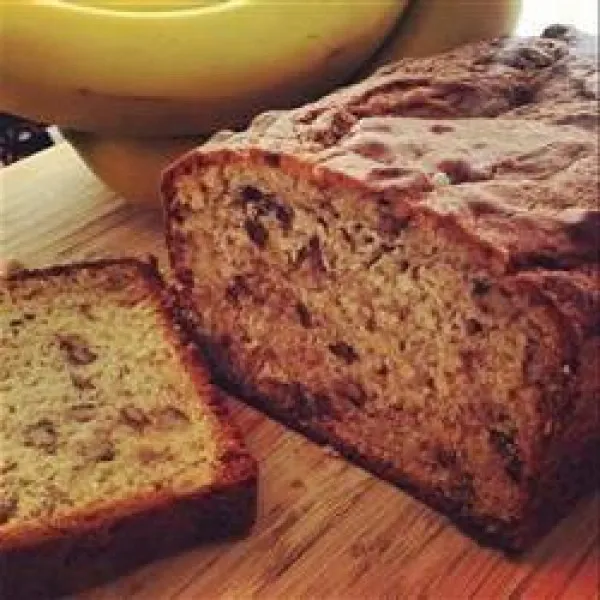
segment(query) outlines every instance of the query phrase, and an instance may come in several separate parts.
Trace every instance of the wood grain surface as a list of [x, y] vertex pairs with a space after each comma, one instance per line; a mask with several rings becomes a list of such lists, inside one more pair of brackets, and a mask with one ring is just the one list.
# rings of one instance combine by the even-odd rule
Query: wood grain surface
[[[262, 599], [529, 598], [588, 600], [599, 599], [600, 527], [600, 496], [588, 497], [533, 550], [519, 559], [509, 559], [501, 553], [481, 546], [457, 531], [446, 519], [401, 492], [232, 399], [230, 407], [261, 467], [259, 513], [253, 533], [244, 540], [205, 546], [147, 566], [123, 578], [81, 595], [82, 600], [258, 598]], [[129, 205], [95, 179], [66, 143], [0, 170], [0, 254], [17, 258], [32, 266], [92, 257], [154, 253], [164, 261], [161, 214]]]

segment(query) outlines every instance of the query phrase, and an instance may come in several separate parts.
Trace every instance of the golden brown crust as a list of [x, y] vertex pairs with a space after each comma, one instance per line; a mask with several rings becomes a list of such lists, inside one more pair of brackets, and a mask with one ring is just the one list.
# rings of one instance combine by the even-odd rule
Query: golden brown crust
[[[505, 253], [510, 269], [571, 268], [583, 263], [597, 262], [600, 213], [598, 206], [598, 72], [596, 40], [557, 26], [548, 29], [541, 38], [504, 39], [478, 43], [435, 57], [402, 61], [380, 69], [374, 76], [299, 109], [261, 114], [245, 133], [219, 133], [207, 145], [186, 155], [165, 175], [163, 189], [167, 199], [172, 193], [170, 182], [176, 174], [208, 160], [225, 165], [237, 153], [250, 169], [254, 161], [279, 163], [301, 177], [309, 175], [327, 185], [344, 174], [343, 186], [358, 185], [367, 193], [378, 192], [391, 196], [399, 205], [412, 204], [427, 212], [453, 215], [467, 233]], [[439, 173], [447, 174], [450, 185], [437, 185]]]
[[255, 510], [255, 486], [248, 480], [234, 482], [185, 497], [172, 498], [165, 502], [153, 501], [144, 506], [131, 506], [132, 510], [115, 520], [111, 518], [87, 527], [49, 538], [32, 546], [14, 548], [0, 553], [0, 577], [3, 595], [14, 600], [59, 597], [113, 579], [146, 562], [181, 551], [196, 543], [243, 535], [249, 530]]
[[[139, 564], [181, 549], [202, 540], [246, 533], [254, 521], [256, 504], [257, 466], [244, 444], [240, 432], [233, 426], [218, 390], [212, 386], [197, 351], [179, 324], [178, 310], [164, 285], [154, 260], [146, 262], [135, 259], [111, 259], [19, 271], [2, 284], [13, 287], [30, 278], [45, 279], [72, 273], [76, 274], [82, 269], [102, 270], [108, 267], [125, 267], [134, 269], [139, 277], [139, 284], [146, 287], [161, 323], [163, 335], [179, 355], [182, 369], [193, 381], [198, 393], [198, 400], [206, 406], [215, 424], [217, 450], [215, 473], [211, 483], [187, 493], [151, 492], [117, 501], [106, 498], [51, 521], [18, 523], [0, 528], [0, 576], [4, 592], [11, 598], [53, 596], [91, 585], [115, 576]], [[37, 573], [33, 581], [28, 574]], [[83, 547], [83, 556], [77, 555]]]

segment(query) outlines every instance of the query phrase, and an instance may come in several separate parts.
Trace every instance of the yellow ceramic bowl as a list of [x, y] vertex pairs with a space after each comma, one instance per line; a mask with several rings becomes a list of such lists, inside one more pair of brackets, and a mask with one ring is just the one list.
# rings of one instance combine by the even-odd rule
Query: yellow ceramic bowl
[[130, 202], [152, 208], [161, 208], [159, 189], [161, 173], [170, 162], [187, 151], [202, 143], [204, 138], [200, 136], [168, 138], [154, 138], [110, 137], [88, 133], [63, 130], [63, 134], [93, 173], [105, 184]]

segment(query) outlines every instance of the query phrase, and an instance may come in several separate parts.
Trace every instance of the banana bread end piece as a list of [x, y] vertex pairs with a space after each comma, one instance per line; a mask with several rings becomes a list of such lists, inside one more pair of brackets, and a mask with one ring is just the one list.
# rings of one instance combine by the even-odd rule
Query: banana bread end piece
[[240, 535], [248, 531], [254, 519], [256, 499], [256, 466], [224, 411], [222, 401], [176, 321], [176, 311], [154, 266], [134, 259], [88, 263], [20, 273], [0, 283], [2, 354], [0, 369], [0, 596], [13, 599], [58, 596], [105, 581], [151, 560], [185, 548], [201, 540]]

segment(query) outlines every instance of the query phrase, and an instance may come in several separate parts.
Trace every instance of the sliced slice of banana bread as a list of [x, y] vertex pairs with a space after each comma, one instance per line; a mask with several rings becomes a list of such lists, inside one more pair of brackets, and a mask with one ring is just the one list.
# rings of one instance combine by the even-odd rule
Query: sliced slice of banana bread
[[182, 335], [155, 266], [132, 259], [81, 264], [19, 273], [0, 283], [1, 360], [0, 367], [0, 597], [5, 598], [56, 596], [110, 578], [132, 567], [183, 548], [199, 540], [244, 533], [255, 519], [256, 466], [225, 414], [222, 403], [190, 345]]
[[441, 56], [397, 63], [360, 83], [298, 110], [262, 115], [247, 132], [221, 135], [175, 164], [163, 179], [171, 263], [199, 336], [224, 380], [253, 403], [408, 489], [490, 540], [509, 548], [523, 548], [555, 521], [596, 478], [592, 475], [600, 434], [599, 417], [598, 164], [596, 58], [588, 52], [596, 44], [573, 37], [567, 28], [554, 27], [539, 39], [493, 41], [469, 46]]

